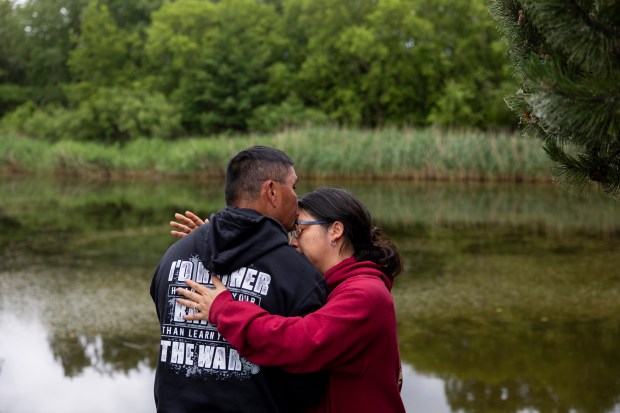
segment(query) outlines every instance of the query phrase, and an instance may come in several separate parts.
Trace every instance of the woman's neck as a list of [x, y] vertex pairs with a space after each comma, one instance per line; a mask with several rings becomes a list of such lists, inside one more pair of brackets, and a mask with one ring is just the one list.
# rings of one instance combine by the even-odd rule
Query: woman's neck
[[344, 247], [340, 243], [333, 247], [333, 253], [328, 254], [324, 262], [324, 266], [320, 270], [323, 275], [331, 268], [335, 266], [346, 259], [350, 258], [354, 255], [354, 251], [352, 247]]

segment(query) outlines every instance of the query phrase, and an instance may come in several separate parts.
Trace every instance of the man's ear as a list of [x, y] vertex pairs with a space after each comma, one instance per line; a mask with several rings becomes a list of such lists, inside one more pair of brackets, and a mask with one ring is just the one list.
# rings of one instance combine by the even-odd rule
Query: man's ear
[[266, 180], [262, 185], [261, 192], [265, 194], [265, 198], [271, 207], [275, 208], [277, 207], [277, 203], [279, 199], [279, 195], [277, 195], [277, 191], [275, 187], [275, 182], [272, 180]]

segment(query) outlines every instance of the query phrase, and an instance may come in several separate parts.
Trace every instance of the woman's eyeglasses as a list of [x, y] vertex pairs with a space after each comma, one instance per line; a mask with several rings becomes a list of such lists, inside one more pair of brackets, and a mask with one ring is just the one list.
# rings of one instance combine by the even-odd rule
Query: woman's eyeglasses
[[301, 228], [298, 226], [303, 225], [320, 225], [329, 224], [329, 222], [325, 221], [320, 221], [314, 220], [312, 221], [296, 221], [294, 225], [294, 230], [290, 231], [289, 234], [291, 238], [295, 238], [299, 239], [301, 232], [306, 228]]

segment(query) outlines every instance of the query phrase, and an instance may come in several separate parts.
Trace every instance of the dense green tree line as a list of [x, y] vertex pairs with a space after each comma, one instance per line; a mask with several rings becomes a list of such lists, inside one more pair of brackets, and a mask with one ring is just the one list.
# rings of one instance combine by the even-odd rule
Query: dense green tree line
[[516, 88], [508, 68], [505, 47], [487, 11], [488, 0], [170, 0], [30, 0], [23, 2], [0, 0], [0, 114], [3, 128], [52, 139], [123, 141], [136, 137], [172, 137], [186, 135], [209, 135], [228, 131], [243, 132], [269, 131], [288, 126], [327, 123], [353, 127], [414, 126], [438, 125], [486, 128], [515, 127], [515, 119], [502, 100]]

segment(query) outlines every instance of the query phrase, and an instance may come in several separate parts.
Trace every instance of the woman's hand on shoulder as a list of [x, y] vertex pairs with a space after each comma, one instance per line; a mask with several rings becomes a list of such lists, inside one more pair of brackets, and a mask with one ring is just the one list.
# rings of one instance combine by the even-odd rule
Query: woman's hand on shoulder
[[184, 215], [179, 213], [175, 213], [175, 218], [178, 222], [174, 221], [170, 221], [170, 226], [176, 229], [170, 231], [171, 235], [177, 238], [182, 238], [190, 234], [196, 230], [200, 226], [204, 224], [210, 222], [207, 220], [203, 220], [192, 212], [187, 210]]

